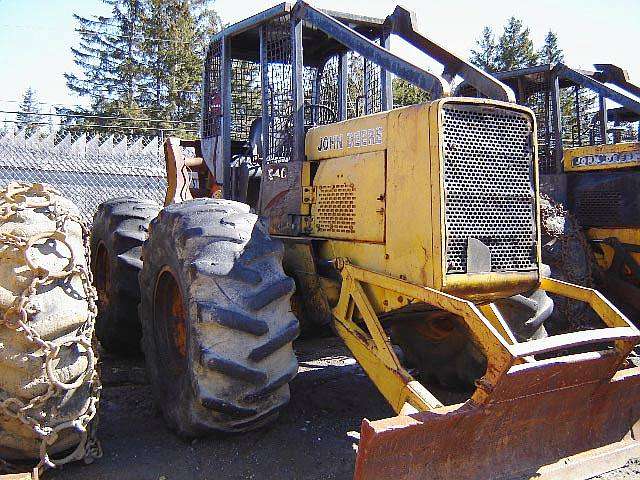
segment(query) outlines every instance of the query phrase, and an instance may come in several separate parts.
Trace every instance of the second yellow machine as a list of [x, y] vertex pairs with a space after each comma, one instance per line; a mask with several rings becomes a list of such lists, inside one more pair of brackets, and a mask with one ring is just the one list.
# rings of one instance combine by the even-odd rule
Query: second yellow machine
[[[198, 435], [212, 430], [244, 431], [274, 420], [289, 398], [289, 385], [298, 368], [291, 342], [299, 334], [298, 318], [305, 328], [330, 323], [398, 416], [363, 423], [355, 471], [357, 479], [479, 479], [524, 476], [543, 478], [583, 478], [615, 467], [640, 453], [633, 432], [639, 416], [640, 372], [626, 358], [640, 338], [638, 330], [597, 291], [551, 279], [541, 263], [536, 126], [531, 110], [516, 105], [511, 90], [417, 32], [409, 13], [399, 8], [385, 20], [321, 11], [300, 2], [279, 5], [227, 28], [212, 38], [205, 63], [202, 139], [194, 143], [172, 139], [167, 142], [168, 191], [166, 205], [157, 216], [147, 203], [121, 198], [102, 205], [93, 228], [94, 270], [100, 294], [99, 330], [107, 343], [126, 336], [136, 342], [135, 295], [139, 288], [142, 343], [156, 399], [169, 423], [181, 434]], [[547, 337], [543, 324], [554, 307], [546, 292], [587, 302], [601, 319], [601, 328]], [[398, 35], [445, 66], [442, 76], [426, 72], [390, 52], [389, 37]], [[430, 103], [392, 110], [391, 74], [429, 93]], [[454, 77], [462, 77], [488, 98], [483, 100], [450, 97]], [[122, 296], [123, 284], [139, 270], [141, 279]]]

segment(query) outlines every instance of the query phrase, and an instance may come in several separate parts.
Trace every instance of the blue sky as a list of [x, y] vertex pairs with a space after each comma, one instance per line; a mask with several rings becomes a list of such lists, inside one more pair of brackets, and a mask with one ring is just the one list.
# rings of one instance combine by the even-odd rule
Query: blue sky
[[[565, 50], [565, 62], [573, 66], [590, 68], [593, 63], [615, 63], [628, 70], [632, 80], [640, 84], [640, 56], [638, 52], [640, 17], [640, 0], [611, 0], [607, 1], [579, 0], [538, 0], [531, 2], [512, 0], [460, 0], [452, 1], [400, 0], [401, 5], [416, 12], [420, 29], [433, 39], [466, 57], [484, 25], [489, 25], [499, 32], [509, 16], [514, 15], [522, 19], [531, 29], [533, 39], [539, 46], [549, 28], [558, 34], [561, 47]], [[0, 108], [6, 110], [16, 105], [6, 101], [19, 99], [26, 88], [31, 85], [36, 91], [39, 99], [44, 102], [71, 104], [78, 102], [66, 89], [63, 73], [73, 68], [70, 47], [77, 42], [72, 12], [84, 15], [109, 13], [107, 7], [99, 0], [0, 0], [0, 102]], [[396, 2], [380, 0], [311, 0], [317, 7], [383, 17], [392, 11]], [[232, 23], [277, 3], [272, 0], [219, 0], [214, 3], [224, 22]], [[407, 55], [408, 59], [420, 65], [425, 64], [414, 54], [396, 43], [395, 50]]]

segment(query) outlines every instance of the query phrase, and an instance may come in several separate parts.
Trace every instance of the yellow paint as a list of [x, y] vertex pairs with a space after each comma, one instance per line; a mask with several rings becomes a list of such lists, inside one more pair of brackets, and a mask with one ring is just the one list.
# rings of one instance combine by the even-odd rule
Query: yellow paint
[[[640, 331], [597, 291], [548, 278], [541, 278], [540, 288], [551, 293], [587, 302], [600, 317], [608, 328], [586, 332], [582, 332], [522, 343], [517, 343], [495, 306], [490, 304], [479, 307], [467, 300], [426, 287], [414, 284], [354, 266], [345, 259], [338, 259], [336, 263], [343, 277], [339, 300], [334, 309], [336, 330], [378, 389], [397, 413], [431, 410], [441, 407], [442, 403], [429, 391], [409, 374], [400, 363], [378, 318], [366, 287], [375, 287], [374, 291], [386, 290], [425, 303], [460, 316], [466, 324], [471, 334], [487, 359], [488, 364], [486, 372], [471, 398], [471, 402], [478, 404], [489, 402], [494, 392], [510, 373], [511, 368], [534, 360], [532, 356], [539, 352], [558, 351], [584, 344], [596, 344], [604, 338], [614, 341], [619, 360], [610, 373], [612, 377], [640, 338]], [[354, 316], [363, 319], [364, 325], [353, 321]]]
[[597, 165], [574, 165], [574, 159], [579, 157], [592, 156], [602, 154], [629, 154], [637, 152], [640, 153], [640, 143], [630, 143], [606, 144], [571, 148], [563, 150], [563, 157], [564, 171], [568, 172], [577, 171], [611, 170], [618, 169], [636, 167], [640, 166], [640, 160], [636, 160], [623, 162], [616, 162]]
[[305, 153], [308, 161], [316, 161], [331, 158], [343, 157], [356, 154], [378, 151], [384, 151], [387, 147], [387, 112], [384, 112], [309, 129], [305, 139]]
[[328, 159], [319, 163], [313, 182], [313, 200], [311, 204], [312, 231], [309, 235], [317, 237], [354, 240], [380, 243], [384, 242], [385, 232], [385, 156], [383, 151], [350, 155], [342, 158]]
[[[533, 125], [532, 140], [536, 140], [535, 119], [531, 111], [525, 107], [491, 100], [448, 98], [425, 104], [412, 106], [311, 129], [306, 139], [307, 159], [315, 175], [303, 193], [311, 203], [311, 225], [317, 221], [317, 214], [318, 186], [344, 183], [353, 184], [356, 191], [357, 225], [351, 234], [326, 234], [312, 226], [309, 232], [315, 237], [334, 238], [321, 248], [323, 258], [330, 259], [341, 255], [360, 266], [414, 283], [459, 295], [477, 301], [485, 301], [520, 293], [536, 286], [540, 272], [470, 275], [446, 274], [445, 255], [443, 163], [442, 109], [445, 104], [452, 102], [500, 107], [521, 112], [529, 116]], [[347, 145], [345, 139], [353, 132], [371, 131], [381, 127], [380, 143], [357, 147]], [[379, 292], [379, 297], [371, 301], [386, 312], [407, 304], [405, 300], [398, 300], [398, 295]], [[380, 243], [382, 248], [365, 248], [362, 241]], [[323, 141], [334, 148], [317, 150]], [[358, 240], [356, 248], [348, 244]], [[346, 245], [338, 240], [351, 240]], [[538, 189], [536, 176], [533, 188]], [[537, 161], [533, 166], [537, 174]]]
[[[531, 134], [534, 145], [534, 189], [538, 194], [536, 128], [533, 113], [525, 107], [490, 100], [449, 98], [315, 128], [309, 131], [306, 142], [307, 159], [302, 196], [309, 213], [306, 224], [314, 239], [314, 251], [320, 260], [332, 260], [341, 274], [342, 282], [322, 278], [319, 282], [332, 305], [336, 330], [379, 390], [395, 411], [405, 413], [442, 407], [440, 401], [405, 370], [396, 356], [378, 315], [413, 303], [423, 303], [460, 316], [487, 359], [487, 370], [470, 400], [477, 405], [488, 402], [512, 368], [531, 361], [536, 351], [549, 351], [584, 343], [584, 337], [568, 336], [565, 343], [547, 339], [519, 344], [492, 301], [535, 288], [588, 302], [609, 327], [621, 329], [609, 332], [623, 360], [639, 332], [605, 299], [596, 291], [541, 277], [539, 270], [520, 272], [471, 274], [447, 274], [445, 263], [446, 240], [444, 202], [442, 108], [448, 102], [471, 103], [516, 110], [529, 116], [533, 127]], [[320, 187], [338, 185], [353, 186], [354, 231], [328, 234], [318, 229]], [[354, 132], [361, 132], [358, 145], [346, 139], [353, 138]], [[537, 261], [540, 265], [540, 241], [538, 237]], [[366, 145], [361, 142], [363, 134], [367, 137]]]
[[[591, 228], [586, 231], [588, 239], [604, 239], [613, 237], [616, 238], [623, 243], [640, 246], [640, 229], [636, 228]], [[613, 255], [613, 249], [607, 245], [599, 244], [604, 254], [599, 254], [596, 248], [596, 259], [598, 263], [602, 268], [607, 269], [611, 266]], [[640, 263], [640, 254], [632, 253], [632, 257], [638, 262]]]

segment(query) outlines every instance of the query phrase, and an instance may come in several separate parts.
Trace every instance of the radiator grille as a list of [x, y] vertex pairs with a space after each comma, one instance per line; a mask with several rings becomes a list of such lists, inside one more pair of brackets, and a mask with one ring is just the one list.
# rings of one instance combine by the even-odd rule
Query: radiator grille
[[624, 207], [623, 194], [621, 191], [614, 190], [601, 187], [596, 190], [579, 191], [576, 195], [577, 217], [582, 226], [601, 226], [620, 225], [624, 223], [621, 213]]
[[355, 233], [355, 193], [354, 186], [349, 184], [338, 184], [334, 185], [319, 185], [317, 188], [317, 203], [316, 226], [318, 233]]
[[525, 114], [505, 109], [477, 105], [445, 104], [443, 108], [443, 136], [446, 255], [447, 273], [466, 273], [468, 237], [473, 237], [483, 242], [491, 252], [491, 272], [528, 271], [536, 269], [536, 235], [535, 198], [533, 178], [533, 168], [532, 123]]

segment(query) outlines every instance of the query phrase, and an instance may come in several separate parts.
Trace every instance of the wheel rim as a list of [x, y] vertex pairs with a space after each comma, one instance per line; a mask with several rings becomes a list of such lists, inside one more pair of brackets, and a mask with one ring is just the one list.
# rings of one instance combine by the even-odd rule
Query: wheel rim
[[105, 245], [101, 242], [97, 249], [94, 270], [94, 283], [97, 291], [98, 299], [98, 311], [103, 312], [108, 307], [109, 303], [110, 267], [108, 259], [108, 253]]
[[159, 276], [156, 285], [154, 299], [154, 324], [156, 328], [156, 338], [160, 345], [159, 352], [161, 353], [162, 359], [170, 369], [175, 376], [180, 376], [186, 371], [187, 351], [187, 331], [186, 312], [184, 307], [183, 296], [176, 278], [170, 270], [164, 269]]

